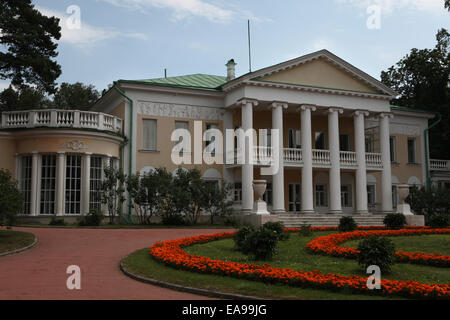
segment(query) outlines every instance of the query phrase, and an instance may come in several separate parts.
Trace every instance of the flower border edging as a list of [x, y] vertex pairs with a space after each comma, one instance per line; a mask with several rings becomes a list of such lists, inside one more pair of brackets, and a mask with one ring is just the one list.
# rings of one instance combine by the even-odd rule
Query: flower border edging
[[33, 243], [25, 247], [14, 250], [8, 252], [0, 253], [0, 257], [16, 254], [17, 254], [32, 248], [38, 243], [38, 239], [33, 233], [34, 239]]
[[136, 280], [144, 283], [161, 287], [177, 291], [195, 294], [203, 296], [217, 298], [221, 299], [238, 300], [265, 300], [267, 299], [257, 297], [234, 294], [215, 291], [184, 286], [153, 279], [148, 278], [137, 275], [129, 271], [124, 265], [124, 260], [128, 258], [126, 257], [120, 261], [119, 267], [122, 272], [127, 276], [134, 280]]

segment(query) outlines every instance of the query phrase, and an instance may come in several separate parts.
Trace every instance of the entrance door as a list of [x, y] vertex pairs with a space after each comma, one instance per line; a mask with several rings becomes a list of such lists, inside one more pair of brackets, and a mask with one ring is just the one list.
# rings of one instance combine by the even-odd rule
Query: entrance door
[[289, 184], [289, 212], [292, 213], [300, 213], [301, 209], [301, 185], [299, 184]]

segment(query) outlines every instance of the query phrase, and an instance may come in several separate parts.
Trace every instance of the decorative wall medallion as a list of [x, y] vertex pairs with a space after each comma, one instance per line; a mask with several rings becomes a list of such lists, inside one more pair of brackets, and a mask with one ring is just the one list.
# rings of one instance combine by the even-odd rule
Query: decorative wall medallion
[[145, 115], [166, 117], [181, 118], [197, 119], [208, 120], [214, 120], [218, 121], [223, 119], [224, 110], [220, 108], [210, 107], [205, 107], [185, 105], [171, 104], [166, 103], [144, 102], [139, 102], [138, 107], [138, 113]]
[[63, 147], [67, 149], [71, 149], [72, 150], [77, 151], [85, 149], [88, 149], [88, 147], [85, 143], [80, 141], [75, 140], [73, 141], [67, 142], [63, 144]]

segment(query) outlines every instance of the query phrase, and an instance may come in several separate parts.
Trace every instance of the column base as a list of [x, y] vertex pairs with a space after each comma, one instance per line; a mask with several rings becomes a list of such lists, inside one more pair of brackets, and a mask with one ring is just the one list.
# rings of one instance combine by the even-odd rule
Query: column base
[[286, 214], [286, 210], [282, 209], [277, 209], [279, 210], [272, 210], [272, 211], [271, 213], [275, 215]]
[[356, 211], [355, 214], [362, 215], [370, 215], [369, 211], [367, 210], [359, 210], [361, 211]]
[[317, 212], [313, 210], [303, 210], [299, 213], [301, 214], [305, 214], [303, 215], [310, 214], [317, 214]]
[[342, 210], [331, 210], [330, 209], [329, 214], [339, 215], [337, 214], [342, 214], [343, 213]]
[[253, 214], [253, 210], [251, 209], [242, 209], [241, 212], [242, 215], [249, 215]]

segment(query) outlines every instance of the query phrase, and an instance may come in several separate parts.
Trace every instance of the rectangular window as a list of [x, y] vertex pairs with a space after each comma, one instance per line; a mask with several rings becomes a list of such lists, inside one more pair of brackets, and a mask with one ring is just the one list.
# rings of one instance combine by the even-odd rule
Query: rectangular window
[[213, 150], [209, 148], [208, 147], [211, 143], [215, 141], [215, 137], [207, 130], [219, 130], [219, 125], [215, 124], [206, 124], [206, 144], [207, 152], [211, 152], [212, 155], [215, 156], [217, 150]]
[[326, 148], [326, 137], [325, 132], [316, 132], [315, 135], [315, 149], [320, 150], [325, 150]]
[[90, 178], [90, 202], [89, 206], [90, 210], [96, 210], [100, 212], [102, 211], [101, 192], [102, 177], [103, 167], [103, 162], [101, 157], [91, 157]]
[[272, 206], [273, 202], [273, 194], [272, 183], [267, 183], [266, 191], [263, 196], [263, 200], [268, 204], [266, 205]]
[[414, 138], [408, 138], [408, 162], [409, 164], [413, 164], [417, 163], [416, 154], [416, 139]]
[[347, 208], [352, 207], [352, 189], [350, 185], [342, 185], [341, 188], [341, 206]]
[[398, 186], [394, 185], [392, 187], [392, 204], [393, 208], [397, 208], [398, 200], [397, 187]]
[[289, 148], [294, 149], [301, 149], [301, 131], [296, 129], [289, 129], [288, 134], [289, 132]]
[[40, 209], [40, 214], [45, 215], [51, 215], [55, 214], [55, 207], [56, 185], [56, 155], [42, 155], [41, 162], [41, 176]]
[[25, 156], [21, 158], [21, 179], [20, 184], [21, 188], [20, 188], [24, 198], [24, 203], [23, 214], [29, 215], [31, 212], [31, 193], [32, 171], [32, 156]]
[[351, 151], [350, 148], [350, 136], [347, 134], [340, 134], [340, 151]]
[[234, 201], [237, 203], [241, 203], [242, 201], [242, 183], [235, 183], [234, 186]]
[[327, 189], [326, 185], [321, 184], [317, 184], [315, 189], [316, 191], [316, 206], [319, 207], [327, 207], [328, 205]]
[[396, 137], [392, 136], [390, 138], [390, 152], [391, 162], [396, 162]]
[[65, 213], [68, 215], [77, 215], [81, 214], [81, 156], [77, 155], [68, 155], [66, 158], [66, 182]]
[[299, 184], [289, 184], [289, 212], [296, 213], [300, 213], [301, 209], [301, 185]]
[[373, 135], [366, 135], [365, 142], [365, 146], [367, 154], [368, 153], [374, 153], [374, 139]]
[[146, 119], [144, 120], [143, 121], [143, 144], [142, 148], [145, 150], [152, 151], [157, 151], [157, 120], [150, 119]]
[[375, 206], [376, 204], [376, 193], [375, 195], [376, 186], [374, 185], [367, 185], [367, 189], [368, 205], [371, 206]]

